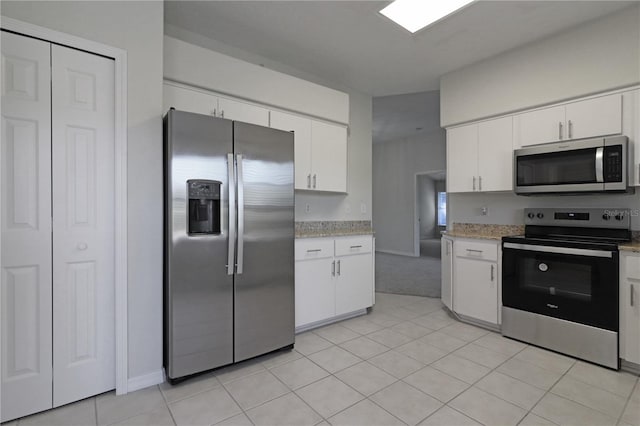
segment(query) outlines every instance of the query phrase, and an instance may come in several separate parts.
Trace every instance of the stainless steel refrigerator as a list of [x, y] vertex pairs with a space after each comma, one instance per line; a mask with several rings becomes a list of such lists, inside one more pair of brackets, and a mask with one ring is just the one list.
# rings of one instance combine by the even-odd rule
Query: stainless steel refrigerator
[[164, 362], [167, 376], [172, 381], [200, 372], [237, 362], [294, 345], [294, 134], [256, 125], [171, 109], [164, 118], [165, 178], [164, 298], [165, 338]]

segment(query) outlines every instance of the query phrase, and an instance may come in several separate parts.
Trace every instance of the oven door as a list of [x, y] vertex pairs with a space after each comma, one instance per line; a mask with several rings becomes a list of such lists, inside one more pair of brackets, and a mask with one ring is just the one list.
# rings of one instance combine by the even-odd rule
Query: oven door
[[504, 306], [588, 325], [613, 331], [618, 331], [618, 251], [554, 246], [538, 244], [503, 242], [503, 276], [502, 286]]

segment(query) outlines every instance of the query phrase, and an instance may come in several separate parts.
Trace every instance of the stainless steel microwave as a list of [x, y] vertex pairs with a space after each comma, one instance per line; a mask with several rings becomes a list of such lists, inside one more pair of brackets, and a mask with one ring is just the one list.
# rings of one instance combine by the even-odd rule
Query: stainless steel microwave
[[514, 151], [514, 190], [516, 194], [526, 195], [558, 193], [603, 192], [628, 192], [627, 168], [628, 140], [626, 136], [607, 137], [559, 142], [522, 148]]

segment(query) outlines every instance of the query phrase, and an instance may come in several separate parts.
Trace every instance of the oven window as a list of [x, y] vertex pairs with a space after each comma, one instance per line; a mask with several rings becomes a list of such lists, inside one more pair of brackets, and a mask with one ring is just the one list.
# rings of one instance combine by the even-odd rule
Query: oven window
[[578, 150], [521, 156], [517, 158], [517, 186], [526, 186], [566, 184], [597, 183], [595, 168], [595, 157], [596, 148], [587, 148]]
[[550, 260], [541, 260], [537, 257], [521, 257], [517, 259], [518, 265], [516, 269], [519, 276], [517, 281], [523, 291], [549, 295], [586, 302], [590, 302], [592, 297], [592, 278], [594, 273], [592, 264], [556, 261]]

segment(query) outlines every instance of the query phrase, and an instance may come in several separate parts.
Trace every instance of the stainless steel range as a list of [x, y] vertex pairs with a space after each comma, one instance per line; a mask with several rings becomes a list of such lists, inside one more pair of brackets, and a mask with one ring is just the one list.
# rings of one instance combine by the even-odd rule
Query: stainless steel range
[[502, 335], [517, 339], [615, 369], [619, 369], [618, 344], [619, 316], [619, 260], [618, 243], [631, 240], [629, 209], [525, 209], [525, 236], [503, 237], [503, 282]]

